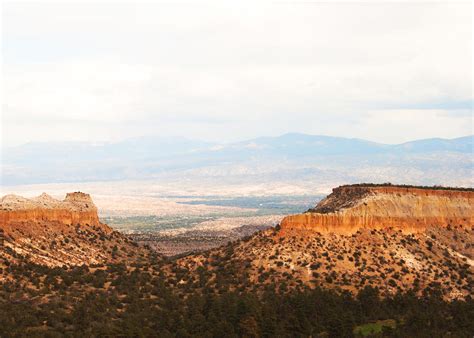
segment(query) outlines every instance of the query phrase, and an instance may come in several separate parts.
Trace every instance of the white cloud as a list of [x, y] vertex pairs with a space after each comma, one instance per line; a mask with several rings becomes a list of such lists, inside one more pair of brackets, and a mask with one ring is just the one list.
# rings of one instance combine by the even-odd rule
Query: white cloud
[[[472, 117], [465, 114], [461, 114], [454, 116], [447, 114], [445, 110], [425, 109], [421, 110], [411, 109], [399, 110], [396, 109], [392, 110], [387, 110], [373, 111], [369, 112], [368, 117], [359, 132], [359, 138], [369, 134], [376, 139], [384, 139], [387, 143], [407, 142], [415, 139], [430, 138], [434, 136], [449, 138], [455, 138], [473, 133]], [[460, 113], [465, 113], [465, 110]]]
[[[2, 124], [4, 141], [9, 144], [38, 140], [111, 140], [144, 134], [179, 135], [224, 141], [293, 131], [362, 137], [387, 142], [397, 142], [412, 138], [439, 136], [452, 137], [468, 133], [469, 111], [459, 118], [460, 108], [450, 109], [450, 105], [472, 101], [472, 40], [470, 3], [307, 3], [242, 3], [237, 6], [224, 2], [207, 2], [198, 4], [131, 4], [111, 5], [107, 3], [6, 5], [4, 12], [4, 99]], [[382, 133], [384, 123], [400, 126]], [[410, 131], [412, 126], [425, 121], [423, 129]], [[435, 109], [437, 104], [445, 104], [445, 109]]]

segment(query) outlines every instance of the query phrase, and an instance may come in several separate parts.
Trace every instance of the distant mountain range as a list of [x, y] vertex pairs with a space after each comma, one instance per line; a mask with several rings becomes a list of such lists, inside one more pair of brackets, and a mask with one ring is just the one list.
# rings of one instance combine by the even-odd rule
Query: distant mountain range
[[2, 159], [2, 185], [10, 185], [39, 183], [153, 179], [160, 180], [210, 180], [217, 183], [307, 182], [313, 184], [323, 182], [332, 185], [365, 181], [434, 185], [473, 186], [473, 135], [454, 139], [425, 139], [394, 145], [382, 144], [359, 139], [290, 133], [275, 137], [263, 137], [235, 143], [221, 144], [190, 140], [183, 138], [156, 138], [148, 137], [131, 139], [116, 143], [99, 144], [89, 143], [32, 143], [4, 149]]

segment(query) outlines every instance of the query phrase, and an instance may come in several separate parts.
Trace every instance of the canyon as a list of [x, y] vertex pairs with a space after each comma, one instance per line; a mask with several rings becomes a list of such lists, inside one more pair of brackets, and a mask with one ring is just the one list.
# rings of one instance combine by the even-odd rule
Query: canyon
[[[295, 289], [321, 287], [340, 291], [345, 290], [355, 294], [366, 286], [377, 287], [385, 297], [413, 288], [418, 295], [427, 289], [440, 288], [446, 299], [464, 298], [472, 294], [474, 287], [474, 215], [473, 190], [460, 188], [421, 187], [361, 184], [335, 188], [331, 194], [305, 213], [284, 217], [278, 225], [268, 228], [253, 227], [256, 232], [230, 242], [220, 241], [217, 248], [203, 246], [201, 251], [165, 259], [153, 250], [164, 244], [151, 236], [139, 240], [148, 246], [139, 245], [129, 237], [100, 222], [97, 213], [97, 208], [88, 194], [70, 192], [62, 202], [45, 194], [31, 199], [8, 195], [2, 198], [0, 206], [0, 227], [3, 231], [3, 245], [0, 249], [0, 267], [6, 271], [9, 264], [24, 260], [49, 267], [76, 266], [97, 266], [115, 264], [134, 264], [139, 261], [146, 263], [156, 258], [157, 269], [179, 293], [205, 288], [217, 292], [243, 290], [260, 292], [270, 288], [284, 292]], [[168, 245], [175, 253], [183, 236], [173, 237], [171, 232]], [[209, 230], [216, 226], [215, 222], [209, 222]]]
[[282, 292], [293, 289], [321, 287], [340, 291], [345, 290], [355, 294], [366, 286], [378, 288], [384, 296], [389, 296], [401, 291], [413, 290], [419, 297], [427, 290], [439, 289], [446, 299], [462, 299], [474, 293], [474, 227], [473, 189], [453, 188], [397, 186], [368, 184], [338, 187], [315, 207], [302, 214], [286, 216], [276, 228], [261, 231], [250, 237], [219, 248], [179, 259], [164, 268], [179, 285], [187, 285], [207, 271], [208, 287], [220, 289], [220, 285], [230, 284], [230, 290], [251, 288], [263, 291], [276, 286]]

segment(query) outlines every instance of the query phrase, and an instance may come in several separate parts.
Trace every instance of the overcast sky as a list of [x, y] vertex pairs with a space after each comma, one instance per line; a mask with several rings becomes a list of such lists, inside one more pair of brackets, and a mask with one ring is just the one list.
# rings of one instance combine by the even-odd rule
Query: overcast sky
[[459, 137], [473, 133], [472, 106], [472, 5], [470, 1], [453, 3], [445, 2], [321, 2], [309, 1], [214, 2], [206, 1], [130, 4], [84, 2], [79, 4], [3, 2], [2, 19], [3, 84], [2, 97], [2, 138], [5, 146], [34, 141], [112, 141], [144, 135], [177, 136], [223, 142], [294, 132], [363, 138], [386, 143], [395, 143], [429, 137]]

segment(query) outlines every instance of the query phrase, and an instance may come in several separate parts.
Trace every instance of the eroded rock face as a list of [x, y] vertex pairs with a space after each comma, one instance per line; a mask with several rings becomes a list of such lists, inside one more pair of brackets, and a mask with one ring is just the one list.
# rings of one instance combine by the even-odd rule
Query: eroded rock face
[[7, 195], [2, 198], [0, 202], [0, 225], [8, 233], [13, 224], [24, 222], [48, 222], [57, 223], [61, 225], [86, 225], [100, 227], [107, 232], [111, 232], [110, 228], [100, 223], [97, 212], [97, 208], [94, 204], [90, 195], [80, 192], [68, 193], [63, 201], [59, 201], [44, 193], [38, 197], [31, 199], [27, 199], [20, 196], [12, 195]]
[[333, 193], [319, 203], [314, 209], [310, 209], [307, 213], [285, 217], [281, 223], [281, 234], [297, 233], [301, 234], [322, 233], [353, 234], [360, 229], [376, 229], [393, 228], [406, 233], [413, 233], [425, 231], [427, 227], [436, 226], [446, 227], [450, 225], [473, 227], [474, 223], [474, 191], [467, 190], [445, 189], [410, 188], [393, 186], [343, 186], [333, 190]]
[[8, 260], [23, 257], [35, 263], [51, 266], [101, 264], [105, 262], [122, 262], [142, 254], [142, 250], [136, 247], [126, 236], [114, 231], [108, 226], [99, 221], [97, 209], [89, 195], [81, 192], [68, 193], [63, 201], [57, 200], [46, 194], [30, 199], [14, 195], [4, 196], [0, 201], [0, 229], [2, 233], [3, 244], [0, 248], [0, 256]]

